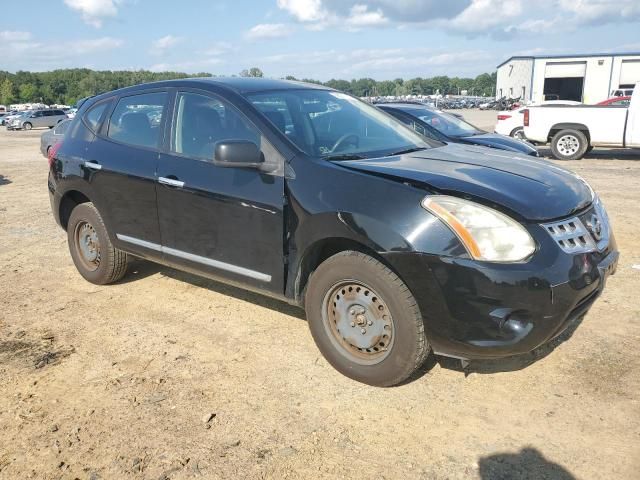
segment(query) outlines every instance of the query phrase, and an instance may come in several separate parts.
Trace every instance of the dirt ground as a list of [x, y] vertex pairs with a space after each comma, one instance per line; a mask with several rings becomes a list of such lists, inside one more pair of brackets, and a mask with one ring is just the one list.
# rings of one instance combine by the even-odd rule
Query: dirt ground
[[[84, 281], [74, 268], [68, 252], [65, 233], [57, 227], [51, 215], [46, 184], [47, 163], [38, 150], [39, 132], [8, 132], [0, 128], [0, 479], [76, 479], [168, 478], [257, 479], [307, 478], [414, 479], [640, 479], [640, 297], [640, 242], [640, 153], [596, 151], [586, 160], [562, 163], [588, 180], [601, 195], [609, 211], [622, 255], [618, 272], [609, 282], [604, 294], [574, 333], [538, 354], [499, 362], [473, 362], [466, 374], [455, 361], [439, 358], [429, 364], [419, 379], [398, 388], [378, 389], [356, 383], [335, 372], [317, 352], [301, 311], [287, 305], [214, 282], [141, 261], [134, 262], [126, 279], [117, 285], [99, 288]], [[473, 120], [480, 126], [490, 125], [495, 113], [472, 113]]]

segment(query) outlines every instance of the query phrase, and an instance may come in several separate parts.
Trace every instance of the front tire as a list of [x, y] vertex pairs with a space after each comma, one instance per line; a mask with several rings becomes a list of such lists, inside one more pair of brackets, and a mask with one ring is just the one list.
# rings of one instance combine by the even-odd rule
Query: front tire
[[99, 285], [104, 285], [118, 281], [125, 275], [127, 267], [127, 254], [113, 247], [102, 219], [98, 211], [92, 203], [83, 203], [76, 206], [71, 213], [67, 227], [68, 243], [72, 259], [78, 271], [87, 281]]
[[376, 259], [357, 251], [345, 251], [332, 256], [320, 265], [311, 275], [305, 297], [305, 306], [310, 329], [315, 342], [322, 354], [334, 368], [349, 378], [374, 386], [387, 387], [396, 385], [406, 380], [422, 366], [430, 350], [424, 329], [424, 321], [413, 295], [403, 281], [392, 271]]
[[31, 123], [29, 122], [27, 122], [23, 124], [23, 129], [28, 131], [32, 129], [33, 127]]
[[589, 142], [585, 134], [579, 130], [568, 129], [559, 131], [553, 138], [551, 144], [551, 150], [554, 157], [560, 160], [579, 160], [584, 156], [589, 146]]

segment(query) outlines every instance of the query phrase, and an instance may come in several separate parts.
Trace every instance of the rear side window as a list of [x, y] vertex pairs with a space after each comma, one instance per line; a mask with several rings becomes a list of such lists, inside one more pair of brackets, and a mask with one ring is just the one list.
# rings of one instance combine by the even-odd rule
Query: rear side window
[[64, 135], [66, 132], [71, 122], [68, 119], [67, 121], [63, 121], [61, 122], [55, 127], [54, 132], [57, 135]]
[[89, 127], [92, 131], [96, 132], [98, 125], [103, 114], [109, 102], [104, 102], [90, 108], [84, 117], [85, 122]]
[[157, 148], [161, 132], [160, 128], [167, 97], [167, 92], [158, 92], [124, 97], [118, 103], [110, 119], [108, 131], [108, 137], [118, 141], [132, 145], [150, 148]]

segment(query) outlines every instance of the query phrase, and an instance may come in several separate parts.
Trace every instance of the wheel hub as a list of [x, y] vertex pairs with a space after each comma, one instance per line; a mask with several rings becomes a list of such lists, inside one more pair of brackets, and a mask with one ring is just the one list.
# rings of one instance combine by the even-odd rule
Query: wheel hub
[[558, 144], [558, 150], [562, 155], [567, 156], [575, 154], [578, 150], [580, 146], [578, 140], [575, 136], [571, 135], [565, 135], [559, 139]]
[[77, 226], [76, 233], [76, 242], [77, 248], [83, 262], [89, 269], [94, 270], [98, 268], [100, 261], [100, 245], [98, 235], [92, 225], [86, 222], [82, 222]]
[[393, 324], [390, 311], [387, 305], [377, 293], [365, 285], [354, 281], [337, 284], [326, 296], [324, 310], [326, 325], [333, 338], [332, 339], [348, 356], [366, 363], [377, 363], [386, 357], [393, 340]]

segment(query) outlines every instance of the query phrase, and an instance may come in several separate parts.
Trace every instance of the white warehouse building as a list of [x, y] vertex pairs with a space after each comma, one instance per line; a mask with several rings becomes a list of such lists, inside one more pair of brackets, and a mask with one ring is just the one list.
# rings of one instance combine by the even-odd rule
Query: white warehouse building
[[547, 100], [574, 100], [589, 104], [595, 104], [610, 97], [617, 89], [632, 89], [636, 82], [640, 81], [640, 53], [609, 53], [601, 54], [550, 56], [513, 56], [497, 67], [496, 98], [519, 98], [526, 103], [533, 102], [537, 103]]

